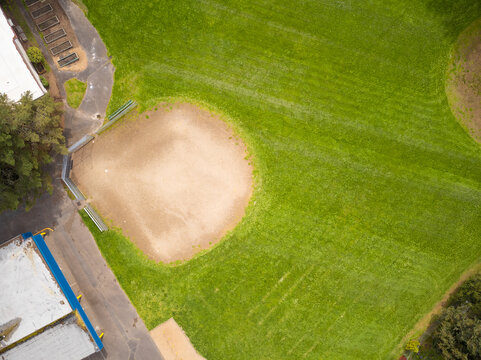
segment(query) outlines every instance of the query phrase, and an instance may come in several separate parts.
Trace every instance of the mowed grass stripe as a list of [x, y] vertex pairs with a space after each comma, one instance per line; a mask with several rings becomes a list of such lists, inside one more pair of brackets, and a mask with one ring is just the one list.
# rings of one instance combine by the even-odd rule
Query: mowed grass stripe
[[[146, 68], [147, 71], [158, 72], [163, 74], [167, 73], [180, 78], [192, 80], [197, 79], [199, 84], [203, 84], [208, 83], [216, 87], [217, 89], [228, 90], [234, 93], [240, 93], [253, 99], [257, 99], [261, 102], [267, 102], [273, 105], [283, 107], [290, 110], [292, 114], [311, 116], [316, 116], [323, 115], [331, 118], [330, 113], [318, 111], [314, 113], [309, 106], [302, 105], [296, 102], [291, 102], [287, 100], [282, 100], [281, 98], [242, 88], [234, 82], [228, 82], [223, 78], [213, 78], [204, 76], [196, 72], [188, 72], [177, 67], [167, 67], [163, 65], [160, 66], [156, 64]], [[348, 100], [341, 104], [336, 104], [333, 98], [327, 97], [325, 103], [331, 103], [330, 107], [338, 109], [347, 109], [348, 101], [351, 103], [351, 107], [353, 111], [346, 113], [342, 113], [346, 120], [351, 116], [361, 116], [364, 118], [371, 116], [377, 116], [382, 115], [396, 119], [396, 117], [405, 118], [397, 112], [389, 113], [384, 113], [377, 108], [372, 110], [371, 114], [358, 110], [358, 105], [351, 100]], [[345, 121], [336, 121], [336, 126], [342, 126]], [[356, 93], [356, 97], [358, 101], [362, 99], [361, 93]], [[399, 110], [405, 108], [400, 105]]]
[[[275, 59], [271, 57], [265, 59], [266, 62], [270, 62], [272, 63], [268, 65], [270, 66], [266, 66], [266, 71], [270, 71], [271, 68], [276, 66], [274, 60], [275, 62]], [[229, 59], [230, 62], [235, 62], [233, 63], [239, 62], [243, 64], [243, 66], [249, 65], [244, 62], [244, 59], [240, 60], [238, 56]], [[354, 56], [357, 54], [353, 53], [349, 53], [349, 49], [343, 49], [343, 51], [341, 55], [345, 57], [348, 56]], [[207, 59], [209, 58], [213, 58], [212, 53], [211, 51], [207, 52], [209, 53], [203, 54]], [[218, 47], [216, 46], [212, 46], [210, 50], [214, 51]], [[240, 71], [243, 70], [240, 66], [239, 69]], [[394, 67], [391, 63], [390, 68]], [[220, 54], [216, 54], [216, 56], [222, 55]], [[229, 76], [232, 76], [232, 73], [230, 73]], [[370, 54], [369, 52], [365, 55]], [[212, 60], [215, 61], [215, 59]], [[306, 93], [308, 93], [307, 90]], [[217, 63], [218, 65], [218, 60]], [[253, 79], [248, 79], [251, 80]]]
[[396, 2], [377, 0], [366, 2], [319, 0], [288, 1], [210, 0], [181, 2], [88, 0], [89, 15], [113, 55], [116, 72], [111, 108], [133, 97], [143, 109], [154, 106], [163, 99], [189, 99], [218, 109], [245, 139], [253, 156], [258, 186], [244, 221], [215, 248], [178, 268], [149, 263], [118, 233], [100, 234], [92, 229], [106, 258], [149, 329], [173, 315], [187, 333], [198, 350], [209, 359], [377, 359], [396, 358], [395, 349], [407, 331], [427, 312], [464, 270], [481, 257], [480, 247], [481, 151], [453, 119], [444, 94], [444, 73], [453, 41], [468, 24], [481, 15], [481, 5], [473, 0], [449, 1], [411, 0]]
[[[373, 108], [371, 116], [375, 116], [384, 115], [384, 117], [393, 120], [397, 117], [404, 118], [399, 113], [399, 111], [395, 111], [390, 113], [384, 113], [379, 110], [379, 108]], [[296, 108], [293, 103], [284, 103], [285, 107], [291, 108], [294, 107], [294, 111], [299, 114], [301, 110], [298, 105]], [[170, 69], [170, 73], [175, 74], [177, 73], [178, 75], [182, 73], [180, 69], [176, 68]], [[355, 115], [366, 117], [367, 112], [363, 112], [359, 110]], [[236, 87], [232, 85], [229, 88], [233, 91], [241, 91], [240, 87]], [[196, 74], [190, 73], [184, 75], [186, 77], [191, 78], [196, 76]], [[203, 78], [199, 81], [208, 82], [213, 82], [209, 79]], [[412, 122], [406, 121], [405, 128], [409, 127]], [[253, 91], [251, 95], [254, 99], [258, 94]], [[276, 102], [276, 98], [271, 98], [270, 102], [272, 103]], [[360, 98], [359, 93], [356, 92], [356, 98]], [[403, 108], [401, 105], [400, 108], [394, 108], [394, 110], [399, 110]], [[337, 108], [342, 110], [342, 103]], [[302, 110], [307, 110], [309, 109], [305, 106]], [[417, 122], [413, 123], [421, 124], [417, 118]], [[309, 112], [309, 115], [314, 115], [313, 113]], [[354, 114], [346, 114], [349, 116]], [[353, 107], [357, 106], [354, 103]], [[223, 82], [226, 80], [219, 80]], [[412, 138], [407, 137], [408, 140]], [[219, 83], [215, 84], [219, 86]], [[416, 130], [421, 130], [419, 129], [413, 129]], [[226, 88], [228, 85], [225, 85]], [[419, 113], [415, 114], [418, 115]]]
[[[340, 100], [339, 96], [334, 91], [347, 91], [341, 84], [334, 82], [338, 79], [334, 78], [322, 84], [325, 98], [323, 103], [328, 104], [329, 108], [336, 109], [343, 109], [348, 105], [354, 108], [358, 108], [359, 103], [361, 103], [367, 98], [377, 95], [382, 96], [381, 89], [380, 87], [377, 94], [368, 93], [365, 89], [367, 88], [353, 89], [346, 89], [356, 91], [356, 96], [348, 99], [343, 99], [343, 103], [338, 104], [334, 101]], [[390, 114], [384, 113], [383, 115], [397, 116], [409, 119], [406, 115], [410, 115], [406, 109], [406, 103], [399, 103], [399, 105], [396, 109], [393, 104], [389, 104], [391, 112]], [[382, 112], [382, 108], [372, 108], [365, 110], [358, 110], [357, 115], [367, 115], [366, 111], [372, 111], [372, 115], [379, 116], [379, 112]], [[236, 63], [243, 64], [243, 70], [249, 68], [246, 64], [236, 58], [229, 61], [232, 63]], [[214, 70], [216, 61], [217, 60], [213, 59], [211, 60], [212, 66], [207, 70], [211, 71]], [[224, 72], [218, 71], [219, 76], [222, 76], [222, 81], [226, 81], [226, 76]], [[314, 91], [305, 86], [305, 93], [300, 95], [305, 95]], [[270, 94], [272, 94], [273, 87], [266, 87], [265, 90], [270, 90]], [[151, 68], [157, 68], [157, 64], [152, 64]], [[232, 79], [233, 74], [229, 73], [229, 79]], [[253, 69], [258, 67], [258, 64], [252, 66]], [[172, 72], [180, 71], [175, 68]], [[398, 98], [394, 93], [394, 99]], [[196, 71], [198, 75], [201, 70], [200, 70]], [[296, 81], [293, 77], [291, 81]], [[192, 74], [188, 74], [187, 76], [192, 76]], [[429, 112], [430, 108], [425, 111]], [[406, 111], [404, 115], [402, 111]], [[269, 67], [276, 67], [273, 65]], [[320, 100], [318, 97], [316, 101]], [[353, 115], [352, 113], [346, 115]], [[381, 103], [382, 99], [378, 102]], [[238, 69], [241, 69], [240, 65]], [[253, 79], [247, 79], [248, 81]], [[230, 82], [234, 83], [236, 82], [232, 81]], [[275, 97], [280, 94], [276, 94]]]
[[[222, 14], [244, 18], [250, 21], [258, 25], [262, 26], [264, 31], [266, 25], [272, 29], [268, 32], [262, 31], [262, 36], [268, 35], [275, 36], [286, 36], [290, 35], [297, 38], [301, 36], [305, 38], [319, 43], [315, 50], [321, 50], [323, 49], [331, 54], [333, 50], [338, 49], [343, 57], [352, 56], [356, 56], [362, 58], [366, 57], [372, 59], [376, 58], [381, 63], [385, 64], [388, 60], [384, 57], [376, 57], [376, 53], [372, 51], [372, 44], [379, 44], [383, 37], [375, 36], [377, 41], [374, 43], [369, 42], [365, 48], [360, 49], [352, 46], [348, 47], [343, 47], [341, 42], [332, 40], [332, 32], [329, 33], [330, 37], [306, 32], [294, 27], [283, 26], [272, 22], [272, 16], [264, 16], [264, 18], [243, 11], [235, 10], [229, 7], [221, 5], [212, 1], [204, 0], [205, 4], [213, 5], [216, 9], [220, 9], [229, 14]], [[392, 19], [380, 16], [377, 13], [374, 19], [371, 12], [366, 14], [367, 19], [360, 19], [365, 21], [365, 24], [370, 24], [376, 18], [380, 23], [378, 27], [384, 33], [401, 25], [392, 23]], [[313, 22], [306, 20], [296, 26], [301, 28], [307, 24], [314, 22], [317, 23], [332, 19], [332, 17], [341, 17], [346, 14], [341, 11], [338, 13], [325, 13], [325, 19], [321, 18], [323, 14], [315, 13], [316, 17]], [[310, 13], [304, 13], [301, 17], [292, 16], [282, 11], [271, 11], [271, 15], [276, 14], [277, 17], [282, 16], [283, 21], [295, 19], [305, 19]], [[391, 70], [397, 68], [402, 67], [413, 71], [413, 67], [396, 61], [387, 63]], [[416, 28], [418, 38], [429, 31], [424, 25], [422, 33]], [[403, 33], [408, 42], [410, 38], [404, 23]], [[362, 36], [359, 40], [366, 40], [366, 36]], [[315, 30], [324, 29], [330, 29], [326, 27], [321, 27]], [[325, 49], [327, 45], [332, 47], [329, 49]], [[424, 78], [423, 73], [418, 73]], [[353, 13], [348, 13], [351, 17]], [[249, 4], [254, 7], [254, 4]], [[356, 45], [360, 44], [357, 41]]]

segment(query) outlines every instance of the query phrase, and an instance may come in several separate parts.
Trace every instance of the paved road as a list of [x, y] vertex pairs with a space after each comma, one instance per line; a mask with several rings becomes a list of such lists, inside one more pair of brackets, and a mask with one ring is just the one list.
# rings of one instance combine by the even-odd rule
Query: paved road
[[[59, 2], [69, 18], [70, 22], [80, 44], [83, 48], [88, 58], [88, 65], [86, 69], [79, 73], [60, 71], [56, 71], [56, 75], [62, 85], [67, 80], [74, 77], [87, 82], [87, 90], [83, 100], [80, 106], [76, 111], [66, 106], [65, 122], [65, 126], [68, 131], [66, 136], [70, 145], [79, 139], [84, 135], [92, 132], [102, 125], [102, 119], [104, 119], [106, 110], [110, 99], [113, 82], [113, 78], [114, 68], [109, 59], [105, 45], [99, 36], [96, 30], [91, 24], [80, 9], [69, 0], [59, 0]], [[64, 91], [63, 85], [60, 91]]]
[[[0, 213], [0, 242], [5, 241], [21, 233], [30, 231], [34, 232], [45, 227], [52, 227], [56, 231], [45, 239], [75, 293], [83, 293], [82, 304], [94, 327], [105, 332], [103, 340], [105, 347], [101, 352], [91, 356], [89, 360], [108, 359], [125, 359], [150, 360], [163, 359], [142, 321], [100, 253], [95, 241], [78, 214], [77, 204], [67, 197], [60, 179], [61, 167], [61, 157], [49, 166], [48, 171], [52, 176], [54, 189], [52, 194], [44, 194], [28, 213], [23, 209]], [[108, 60], [105, 48], [97, 33], [78, 8], [66, 0], [59, 1], [67, 12], [79, 40], [89, 55], [89, 67], [80, 74], [65, 74], [54, 70], [60, 85], [70, 77], [75, 76], [88, 81], [88, 89], [85, 100], [78, 111], [68, 109], [65, 124], [66, 136], [70, 144], [98, 125], [99, 121], [95, 115], [99, 112], [103, 118], [108, 103], [113, 82], [113, 67]], [[24, 12], [21, 0], [17, 0], [44, 53], [48, 55], [29, 18]], [[47, 57], [53, 70], [52, 58]], [[64, 93], [63, 86], [59, 86], [62, 93]]]

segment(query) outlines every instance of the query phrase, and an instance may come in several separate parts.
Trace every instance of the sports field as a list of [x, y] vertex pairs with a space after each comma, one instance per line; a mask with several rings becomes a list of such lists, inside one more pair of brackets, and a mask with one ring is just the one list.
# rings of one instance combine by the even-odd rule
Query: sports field
[[127, 240], [114, 231], [100, 234], [92, 230], [105, 257], [149, 329], [173, 316], [201, 354], [209, 360], [244, 359], [388, 359], [398, 357], [401, 339], [470, 265], [479, 260], [481, 252], [481, 149], [453, 118], [445, 96], [444, 79], [452, 45], [461, 31], [481, 15], [481, 3], [474, 0], [416, 0], [394, 1], [314, 0], [310, 1], [234, 0], [137, 1], [85, 0], [90, 19], [106, 43], [116, 68], [111, 110], [133, 97], [145, 109], [171, 97], [201, 103], [225, 116], [243, 138], [253, 157], [256, 187], [245, 219], [218, 246], [181, 266], [171, 267], [149, 261]]

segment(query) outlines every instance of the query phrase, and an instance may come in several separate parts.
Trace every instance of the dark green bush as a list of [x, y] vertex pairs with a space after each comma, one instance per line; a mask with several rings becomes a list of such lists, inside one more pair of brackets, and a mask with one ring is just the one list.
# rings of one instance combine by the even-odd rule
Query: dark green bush
[[47, 79], [45, 77], [41, 76], [40, 75], [40, 79], [42, 84], [45, 88], [48, 88], [49, 87], [49, 83]]
[[481, 273], [475, 275], [463, 283], [450, 300], [449, 305], [454, 306], [458, 306], [462, 304], [467, 302], [471, 304], [471, 313], [479, 319], [481, 319]]

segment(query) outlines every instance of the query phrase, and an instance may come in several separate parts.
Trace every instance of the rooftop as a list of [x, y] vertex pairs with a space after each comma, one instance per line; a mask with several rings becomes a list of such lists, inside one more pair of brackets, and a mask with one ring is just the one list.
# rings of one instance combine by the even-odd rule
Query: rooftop
[[91, 339], [86, 331], [78, 324], [78, 320], [74, 314], [71, 314], [65, 318], [48, 327], [43, 331], [26, 341], [20, 343], [4, 354], [0, 354], [4, 356], [6, 360], [22, 360], [33, 359], [37, 360], [66, 359], [82, 359], [90, 355], [96, 351]]
[[69, 314], [72, 310], [68, 302], [37, 249], [32, 238], [24, 240], [19, 235], [0, 248], [0, 287], [2, 291], [0, 298], [0, 326], [15, 319], [19, 319], [17, 329], [0, 342], [0, 349], [7, 346]]
[[79, 303], [47, 247], [41, 235], [24, 234], [24, 236], [18, 236], [0, 245], [0, 290], [0, 356], [1, 360], [26, 359], [81, 359], [101, 349], [103, 346]]
[[29, 90], [32, 94], [33, 99], [39, 98], [47, 92], [42, 85], [38, 75], [29, 61], [27, 56], [19, 40], [17, 39], [13, 30], [9, 24], [5, 15], [0, 8], [0, 93], [6, 93], [10, 100], [19, 101], [23, 93]]

